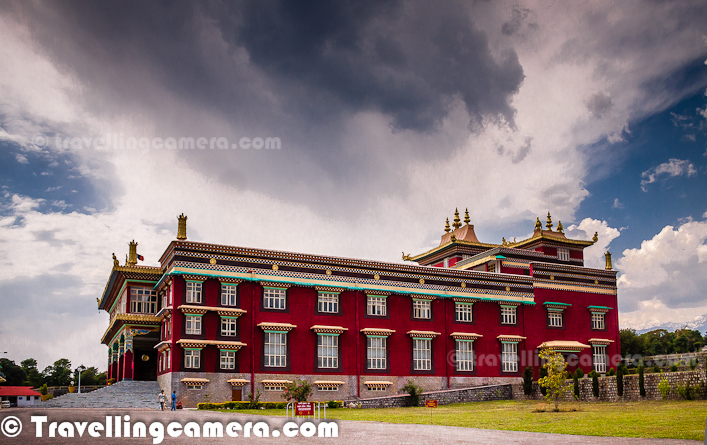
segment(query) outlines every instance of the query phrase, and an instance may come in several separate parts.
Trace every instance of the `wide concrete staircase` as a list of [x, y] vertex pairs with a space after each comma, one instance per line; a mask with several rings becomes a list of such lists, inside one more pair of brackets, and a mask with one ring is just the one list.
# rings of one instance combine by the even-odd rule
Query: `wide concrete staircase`
[[[160, 392], [160, 385], [155, 381], [123, 381], [88, 393], [69, 393], [44, 402], [40, 406], [48, 408], [146, 408], [159, 409], [158, 396]], [[169, 399], [169, 394], [164, 398]]]

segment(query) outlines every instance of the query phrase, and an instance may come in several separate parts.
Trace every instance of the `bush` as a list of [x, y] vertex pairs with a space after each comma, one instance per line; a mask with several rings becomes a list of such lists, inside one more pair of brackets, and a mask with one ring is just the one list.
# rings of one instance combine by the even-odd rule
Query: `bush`
[[299, 402], [306, 402], [308, 398], [313, 392], [312, 388], [309, 382], [305, 380], [300, 380], [285, 385], [285, 390], [282, 396], [285, 400], [293, 400]]
[[333, 409], [338, 408], [339, 408], [343, 405], [343, 401], [331, 401], [327, 402], [327, 408]]
[[111, 378], [106, 381], [107, 384], [111, 384], [111, 385], [115, 383], [116, 381], [116, 379], [115, 378]]
[[657, 365], [659, 364], [654, 364], [653, 368], [653, 372], [656, 373], [662, 372], [661, 371], [661, 370], [659, 366]]
[[644, 366], [642, 365], [638, 367], [638, 374], [639, 392], [641, 397], [645, 397], [646, 395], [645, 385], [644, 372]]
[[[545, 377], [547, 377], [547, 370], [543, 367], [541, 367], [539, 373], [539, 378], [541, 379]], [[545, 387], [541, 386], [540, 385], [540, 390], [542, 395], [544, 396], [547, 394], [547, 390]]]
[[245, 409], [256, 409], [258, 408], [260, 403], [259, 400], [261, 396], [261, 394], [260, 390], [256, 390], [256, 395], [254, 396], [252, 392], [248, 394], [248, 398], [249, 400], [247, 403], [247, 408]]
[[619, 397], [623, 396], [623, 392], [624, 388], [623, 383], [624, 369], [620, 366], [619, 365], [618, 370], [616, 375], [617, 389], [617, 393]]
[[692, 390], [691, 385], [689, 379], [686, 384], [687, 385], [678, 384], [676, 388], [676, 389], [678, 393], [683, 399], [688, 400], [692, 400], [693, 398]]
[[584, 371], [580, 368], [577, 368], [574, 374], [576, 377], [580, 379], [584, 377], [585, 375]]
[[678, 366], [677, 364], [673, 364], [672, 366], [671, 364], [670, 371], [673, 372], [677, 372], [678, 370]]
[[697, 366], [697, 361], [696, 359], [692, 359], [689, 364], [691, 370], [695, 370]]
[[606, 375], [608, 376], [612, 376], [616, 375], [616, 373], [614, 369], [615, 368], [610, 368]]
[[524, 395], [529, 396], [532, 394], [533, 378], [533, 368], [529, 366], [524, 368], [523, 382]]
[[47, 395], [48, 391], [48, 388], [46, 383], [44, 383], [39, 389], [40, 394], [45, 395]]
[[419, 406], [419, 395], [422, 393], [423, 389], [415, 384], [412, 380], [408, 380], [407, 384], [401, 388], [402, 390], [410, 395], [411, 406]]
[[592, 371], [592, 391], [595, 398], [599, 398], [599, 383], [598, 376], [599, 378], [599, 373]]
[[580, 396], [580, 390], [578, 374], [575, 372], [573, 376], [574, 395], [577, 400]]
[[664, 375], [661, 379], [660, 383], [658, 385], [658, 389], [660, 393], [663, 400], [667, 399], [668, 395], [670, 394], [671, 388], [667, 378]]

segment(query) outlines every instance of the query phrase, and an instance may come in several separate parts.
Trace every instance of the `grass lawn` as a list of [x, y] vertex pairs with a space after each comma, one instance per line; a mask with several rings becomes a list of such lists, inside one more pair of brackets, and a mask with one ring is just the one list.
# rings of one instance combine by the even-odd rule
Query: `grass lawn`
[[[563, 403], [560, 407], [579, 407], [579, 411], [554, 413], [550, 412], [533, 412], [540, 402], [515, 400], [507, 401], [468, 403], [442, 406], [436, 409], [422, 408], [354, 409], [327, 409], [327, 417], [331, 419], [416, 424], [431, 424], [488, 429], [585, 435], [705, 440], [705, 420], [707, 416], [707, 401], [653, 401], [622, 403]], [[285, 410], [259, 410], [257, 414], [285, 416]], [[225, 412], [235, 412], [254, 415], [252, 410], [218, 410]]]

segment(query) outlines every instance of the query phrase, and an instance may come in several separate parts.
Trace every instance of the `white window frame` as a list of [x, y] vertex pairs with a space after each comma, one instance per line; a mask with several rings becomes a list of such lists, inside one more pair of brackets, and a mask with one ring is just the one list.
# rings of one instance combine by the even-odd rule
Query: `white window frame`
[[460, 322], [473, 322], [473, 304], [469, 303], [455, 302], [455, 321]]
[[221, 317], [221, 336], [237, 336], [237, 321], [235, 318]]
[[280, 310], [286, 310], [286, 288], [263, 288], [263, 309]]
[[265, 392], [266, 391], [283, 391], [285, 390], [285, 386], [283, 385], [264, 385]]
[[131, 313], [148, 314], [154, 314], [157, 310], [157, 298], [156, 291], [143, 287], [131, 287], [130, 298], [130, 309]]
[[184, 350], [184, 364], [185, 368], [192, 369], [196, 369], [200, 368], [200, 362], [201, 350], [190, 350]]
[[236, 351], [226, 350], [221, 350], [219, 356], [220, 354], [220, 369], [231, 370], [235, 370], [235, 359]]
[[333, 313], [335, 314], [339, 312], [339, 293], [323, 292], [319, 292], [318, 295], [317, 306], [318, 304], [318, 312], [323, 313]]
[[558, 247], [557, 250], [557, 256], [558, 260], [563, 261], [569, 261], [570, 259], [570, 253], [568, 248], [562, 247]]
[[317, 388], [320, 391], [325, 391], [329, 392], [338, 391], [340, 387], [336, 386], [322, 386]]
[[431, 301], [429, 300], [413, 299], [413, 317], [416, 319], [431, 319]]
[[203, 386], [202, 384], [187, 384], [186, 386], [187, 390], [201, 390]]
[[502, 372], [514, 373], [518, 372], [518, 344], [514, 343], [502, 342], [502, 354], [501, 358], [502, 366]]
[[607, 364], [606, 345], [592, 345], [592, 351], [593, 367], [595, 371], [602, 374], [606, 373], [607, 368]]
[[327, 369], [334, 369], [338, 368], [339, 339], [338, 335], [317, 334], [318, 368]]
[[513, 306], [501, 306], [501, 324], [513, 325], [517, 324], [517, 307]]
[[455, 351], [456, 370], [458, 371], [469, 372], [474, 371], [474, 357], [473, 342], [465, 340], [456, 340]]
[[185, 315], [185, 333], [189, 335], [201, 335], [202, 331], [202, 317], [197, 315]]
[[187, 281], [186, 284], [186, 298], [185, 296], [186, 303], [195, 303], [200, 304], [202, 301], [202, 295], [203, 283], [191, 281]]
[[420, 371], [430, 371], [432, 368], [432, 358], [431, 356], [432, 348], [431, 349], [432, 339], [426, 338], [413, 338], [413, 370]]
[[606, 330], [606, 320], [605, 313], [601, 312], [591, 312], [591, 320], [592, 330]]
[[232, 284], [221, 283], [221, 306], [237, 306], [237, 286]]
[[385, 296], [371, 295], [367, 295], [367, 315], [380, 316], [386, 316], [387, 312], [387, 299]]
[[366, 341], [367, 359], [367, 369], [372, 370], [385, 370], [387, 366], [387, 337], [378, 337], [368, 336]]
[[264, 332], [264, 367], [287, 367], [287, 332]]
[[558, 311], [548, 310], [548, 327], [559, 328], [563, 327], [563, 311]]

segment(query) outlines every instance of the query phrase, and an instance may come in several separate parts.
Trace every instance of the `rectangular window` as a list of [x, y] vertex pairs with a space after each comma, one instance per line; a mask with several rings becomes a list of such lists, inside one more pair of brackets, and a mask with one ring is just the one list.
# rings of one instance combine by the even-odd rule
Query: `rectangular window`
[[237, 302], [237, 286], [225, 284], [221, 284], [221, 306], [236, 306]]
[[367, 369], [386, 369], [386, 345], [387, 339], [383, 337], [367, 337]]
[[373, 387], [369, 387], [368, 390], [371, 391], [386, 391], [387, 388], [383, 386], [375, 386]]
[[221, 318], [221, 336], [236, 336], [236, 319], [230, 318]]
[[201, 316], [192, 316], [186, 315], [185, 330], [186, 334], [195, 335], [201, 335]]
[[157, 305], [157, 297], [156, 292], [148, 288], [131, 288], [130, 311], [134, 313], [152, 314], [156, 313]]
[[171, 349], [168, 349], [167, 351], [166, 358], [167, 356], [165, 367], [165, 369], [171, 369]]
[[549, 311], [548, 314], [548, 326], [551, 327], [555, 327], [559, 328], [563, 326], [563, 313], [558, 311]]
[[564, 261], [569, 261], [570, 258], [569, 249], [561, 247], [557, 249], [557, 256], [559, 260]]
[[318, 390], [321, 391], [327, 391], [331, 392], [334, 391], [338, 391], [338, 386], [321, 386], [323, 387], [318, 387]]
[[268, 309], [285, 310], [286, 300], [286, 289], [280, 288], [264, 288], [264, 301], [263, 308]]
[[599, 373], [606, 373], [606, 365], [607, 361], [606, 350], [606, 345], [592, 345], [593, 354], [593, 358], [594, 370]]
[[502, 316], [501, 324], [508, 324], [515, 325], [517, 322], [516, 312], [517, 308], [513, 307], [501, 306], [501, 318]]
[[472, 310], [473, 306], [472, 304], [464, 303], [455, 303], [455, 315], [456, 321], [461, 322], [473, 322], [473, 314]]
[[187, 390], [201, 390], [203, 385], [199, 384], [187, 384], [186, 386]]
[[200, 350], [185, 350], [185, 368], [190, 368], [194, 369], [200, 367]]
[[413, 300], [413, 317], [417, 319], [431, 319], [431, 301], [427, 300]]
[[264, 387], [265, 391], [284, 391], [285, 389], [285, 387], [281, 385], [280, 386], [274, 385], [267, 385]]
[[265, 332], [264, 345], [264, 366], [269, 367], [286, 367], [286, 350], [287, 334], [278, 332]]
[[413, 370], [431, 370], [431, 339], [413, 339]]
[[489, 263], [487, 266], [487, 272], [494, 273], [495, 273], [496, 269], [496, 264], [494, 263]]
[[330, 335], [318, 335], [318, 368], [338, 368], [338, 336]]
[[188, 281], [186, 284], [186, 303], [201, 303], [202, 299], [202, 282], [194, 282]]
[[318, 295], [318, 311], [325, 313], [338, 313], [339, 299], [339, 295], [332, 293], [327, 293], [320, 292]]
[[220, 369], [235, 370], [235, 357], [236, 351], [220, 351]]
[[464, 341], [456, 340], [456, 369], [459, 371], [474, 371], [473, 347], [473, 343], [469, 341]]
[[603, 313], [593, 312], [591, 316], [592, 329], [595, 330], [604, 330], [605, 328], [605, 314]]
[[161, 294], [162, 308], [166, 308], [168, 305], [168, 296], [167, 292], [164, 292]]
[[386, 316], [386, 298], [381, 296], [367, 296], [367, 314], [377, 316]]
[[517, 343], [502, 343], [502, 372], [517, 372], [518, 368]]

